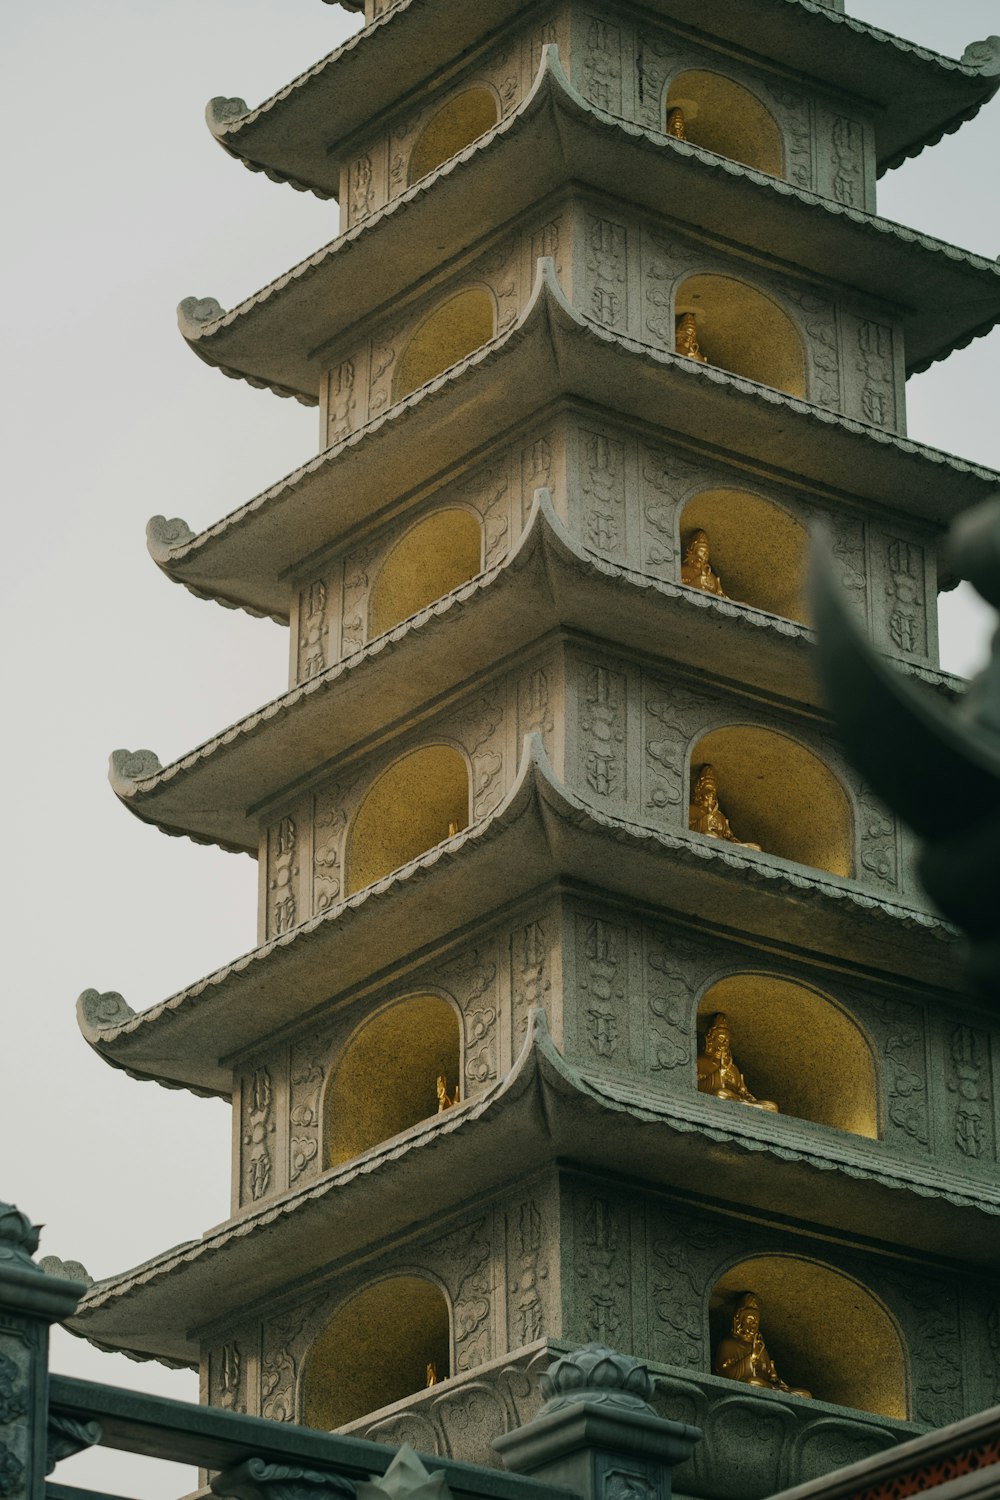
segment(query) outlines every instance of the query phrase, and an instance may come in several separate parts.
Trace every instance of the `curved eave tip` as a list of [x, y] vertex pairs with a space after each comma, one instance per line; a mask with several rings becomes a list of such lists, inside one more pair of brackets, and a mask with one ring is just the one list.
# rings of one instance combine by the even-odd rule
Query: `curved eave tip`
[[184, 520], [178, 517], [168, 519], [162, 515], [155, 515], [147, 522], [146, 531], [147, 550], [154, 561], [161, 566], [168, 564], [174, 551], [185, 546], [194, 539], [195, 534]]
[[87, 989], [78, 997], [76, 1009], [78, 1026], [86, 1041], [92, 1046], [97, 1046], [105, 1032], [124, 1024], [136, 1014], [120, 993], [114, 992], [101, 993], [95, 989]]
[[245, 100], [238, 97], [215, 96], [207, 104], [205, 110], [205, 119], [210, 130], [217, 139], [223, 136], [250, 112]]
[[971, 43], [966, 47], [961, 59], [962, 65], [977, 72], [983, 79], [992, 81], [994, 88], [1000, 86], [1000, 36], [992, 35], [981, 40]]
[[138, 782], [155, 775], [163, 768], [155, 752], [148, 749], [133, 751], [117, 748], [109, 757], [109, 780], [112, 788], [119, 797], [130, 797], [134, 792]]
[[216, 298], [209, 297], [205, 298], [187, 297], [180, 302], [177, 308], [178, 325], [183, 336], [190, 341], [198, 339], [207, 325], [215, 322], [225, 315], [225, 310]]

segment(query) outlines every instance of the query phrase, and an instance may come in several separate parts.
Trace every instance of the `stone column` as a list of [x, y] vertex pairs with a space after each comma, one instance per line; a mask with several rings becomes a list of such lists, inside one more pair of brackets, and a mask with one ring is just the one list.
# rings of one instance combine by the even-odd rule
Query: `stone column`
[[48, 1350], [50, 1325], [70, 1315], [85, 1290], [85, 1284], [48, 1274], [31, 1258], [38, 1246], [39, 1230], [12, 1205], [0, 1203], [0, 1500], [43, 1500], [48, 1458]]
[[673, 1468], [687, 1459], [702, 1435], [698, 1428], [658, 1417], [649, 1404], [654, 1388], [647, 1368], [635, 1359], [594, 1343], [556, 1360], [541, 1378], [541, 1389], [546, 1401], [535, 1420], [495, 1440], [494, 1445], [508, 1468], [546, 1482], [567, 1486], [584, 1500], [671, 1500]]

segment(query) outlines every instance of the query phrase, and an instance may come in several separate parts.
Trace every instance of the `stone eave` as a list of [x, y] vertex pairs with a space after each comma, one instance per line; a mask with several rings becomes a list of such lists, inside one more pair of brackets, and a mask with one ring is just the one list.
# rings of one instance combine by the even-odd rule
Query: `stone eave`
[[[358, 133], [401, 100], [420, 90], [443, 63], [468, 51], [523, 11], [521, 0], [435, 0], [399, 0], [389, 11], [253, 110], [241, 99], [214, 98], [205, 112], [209, 127], [221, 146], [250, 169], [326, 198], [339, 196], [341, 163], [356, 149]], [[969, 47], [962, 62], [948, 58], [809, 0], [715, 0], [711, 34], [795, 74], [862, 99], [875, 113], [876, 149], [880, 172], [898, 165], [971, 120], [997, 90], [1000, 56], [986, 44]], [[704, 24], [702, 0], [646, 0], [649, 13], [701, 30]]]
[[139, 1078], [224, 1096], [231, 1090], [232, 1058], [259, 1045], [287, 1026], [301, 1023], [330, 999], [332, 974], [339, 994], [369, 979], [373, 951], [386, 969], [537, 890], [569, 880], [700, 923], [711, 913], [713, 925], [858, 969], [949, 990], [960, 987], [950, 925], [927, 910], [865, 890], [853, 881], [688, 832], [660, 833], [599, 811], [556, 780], [538, 737], [529, 737], [514, 786], [495, 812], [386, 877], [149, 1009], [135, 1014], [119, 995], [86, 991], [79, 1001], [78, 1018], [86, 1041], [110, 1063]]
[[742, 225], [741, 245], [781, 259], [788, 243], [796, 244], [795, 263], [805, 271], [891, 304], [902, 323], [908, 371], [914, 374], [990, 331], [1000, 318], [1000, 267], [993, 262], [883, 219], [859, 212], [665, 135], [627, 124], [593, 107], [574, 90], [561, 67], [556, 46], [547, 46], [532, 90], [513, 114], [438, 171], [227, 313], [211, 299], [186, 299], [178, 313], [182, 334], [200, 357], [229, 375], [308, 402], [317, 396], [322, 363], [317, 355], [352, 324], [396, 300], [411, 286], [437, 271], [442, 261], [439, 225], [447, 224], [450, 246], [467, 246], [573, 182], [662, 213], [663, 204], [684, 203], [684, 223], [729, 240], [734, 221]]
[[[664, 662], [783, 701], [825, 712], [812, 669], [813, 633], [807, 626], [731, 601], [617, 566], [586, 551], [563, 526], [545, 489], [539, 491], [518, 543], [502, 562], [451, 592], [351, 656], [282, 695], [166, 767], [153, 770], [152, 761], [119, 750], [111, 758], [111, 781], [115, 792], [132, 813], [166, 833], [238, 852], [257, 853], [260, 806], [390, 727], [386, 719], [404, 723], [469, 682], [482, 682], [497, 666], [560, 631], [591, 634], [600, 620], [599, 640], [657, 656]], [[951, 697], [958, 681], [945, 674], [911, 666], [908, 671]], [[742, 649], [748, 632], [753, 635], [753, 650]]]
[[[559, 400], [575, 398], [659, 428], [665, 443], [693, 444], [723, 461], [756, 464], [794, 485], [815, 484], [833, 499], [840, 492], [849, 503], [872, 503], [944, 526], [1000, 486], [998, 473], [687, 358], [656, 350], [598, 326], [569, 304], [550, 262], [543, 259], [530, 300], [511, 329], [202, 532], [194, 535], [183, 520], [154, 518], [149, 527], [149, 548], [158, 566], [197, 595], [286, 622], [290, 585], [285, 574], [305, 557], [384, 509], [387, 500], [420, 488], [476, 448]], [[844, 476], [851, 490], [834, 491], [831, 476]], [[727, 434], [728, 451], [718, 440]]]
[[876, 1242], [873, 1226], [892, 1222], [893, 1248], [989, 1266], [1000, 1251], [1000, 1193], [995, 1185], [884, 1152], [883, 1145], [786, 1116], [765, 1117], [681, 1088], [661, 1095], [573, 1068], [549, 1036], [544, 1012], [535, 1010], [513, 1071], [476, 1100], [420, 1123], [359, 1157], [142, 1265], [91, 1287], [68, 1326], [98, 1345], [179, 1364], [197, 1362], [199, 1330], [268, 1308], [287, 1289], [287, 1265], [295, 1264], [300, 1287], [326, 1275], [370, 1243], [373, 1223], [381, 1240], [443, 1219], [453, 1209], [451, 1182], [474, 1179], [481, 1199], [555, 1162], [641, 1180], [703, 1198], [709, 1158], [713, 1201], [734, 1211], [782, 1212], [794, 1201], [797, 1221]]

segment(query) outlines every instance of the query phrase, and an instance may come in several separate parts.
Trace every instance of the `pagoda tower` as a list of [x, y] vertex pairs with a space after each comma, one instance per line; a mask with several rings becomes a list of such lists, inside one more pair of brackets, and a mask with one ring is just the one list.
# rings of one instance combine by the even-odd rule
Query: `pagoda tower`
[[[920, 895], [909, 837], [846, 764], [816, 691], [803, 575], [807, 532], [821, 523], [859, 617], [881, 652], [947, 696], [957, 687], [937, 666], [938, 538], [1000, 479], [906, 436], [905, 381], [1000, 320], [998, 265], [876, 217], [876, 177], [972, 118], [1000, 83], [1000, 39], [948, 61], [847, 16], [838, 0], [365, 0], [364, 29], [260, 107], [213, 99], [207, 121], [221, 147], [253, 171], [340, 202], [340, 237], [228, 313], [209, 297], [181, 303], [180, 328], [195, 354], [230, 376], [319, 407], [320, 454], [198, 535], [179, 520], [151, 520], [148, 547], [161, 570], [200, 597], [289, 624], [289, 691], [168, 767], [146, 750], [112, 756], [113, 790], [134, 815], [167, 832], [260, 858], [259, 947], [138, 1015], [116, 993], [81, 996], [81, 1029], [103, 1059], [137, 1077], [233, 1100], [232, 1216], [220, 1228], [90, 1290], [71, 1326], [101, 1346], [200, 1368], [206, 1402], [496, 1465], [493, 1441], [538, 1411], [537, 1371], [557, 1352], [595, 1340], [648, 1362], [660, 1412], [705, 1431], [675, 1486], [685, 1496], [763, 1495], [1000, 1401], [999, 1027], [961, 991], [951, 932]], [[768, 1358], [752, 1352], [753, 1295]]]

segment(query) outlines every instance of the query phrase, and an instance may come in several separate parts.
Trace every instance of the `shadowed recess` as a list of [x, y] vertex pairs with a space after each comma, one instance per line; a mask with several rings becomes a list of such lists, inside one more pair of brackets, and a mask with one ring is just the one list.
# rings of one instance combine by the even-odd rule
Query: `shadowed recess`
[[774, 176], [784, 176], [784, 154], [781, 134], [775, 119], [755, 95], [741, 85], [713, 71], [691, 70], [678, 75], [670, 84], [666, 101], [665, 120], [675, 108], [683, 111], [686, 139], [694, 145]]
[[332, 1431], [426, 1388], [428, 1365], [433, 1363], [438, 1381], [448, 1378], [450, 1333], [448, 1304], [442, 1291], [434, 1283], [417, 1276], [395, 1276], [367, 1286], [339, 1306], [306, 1355], [303, 1377], [303, 1421], [309, 1426]]
[[413, 184], [459, 153], [468, 145], [492, 129], [499, 122], [499, 112], [496, 98], [490, 89], [477, 87], [465, 91], [445, 104], [430, 120], [417, 140], [411, 155], [408, 171], [408, 183]]
[[690, 276], [678, 289], [675, 308], [677, 318], [688, 312], [695, 313], [700, 350], [709, 364], [799, 398], [807, 397], [803, 341], [793, 321], [773, 300], [743, 281], [713, 273]]
[[402, 757], [381, 774], [366, 794], [354, 818], [348, 840], [346, 858], [346, 894], [363, 889], [466, 827], [469, 821], [469, 780], [465, 759], [456, 749], [439, 743], [415, 750]]
[[476, 575], [481, 570], [482, 550], [482, 529], [476, 518], [467, 511], [456, 508], [438, 510], [409, 528], [387, 555], [373, 585], [369, 607], [369, 639], [378, 636]]
[[817, 756], [786, 735], [751, 725], [734, 725], [715, 730], [698, 742], [691, 757], [692, 789], [700, 767], [708, 763], [716, 769], [720, 808], [728, 816], [735, 839], [758, 843], [765, 852], [847, 878], [853, 871], [852, 815], [849, 801], [837, 778]]
[[[715, 1013], [722, 1012], [729, 1018], [734, 1059], [755, 1097], [776, 1101], [781, 1114], [810, 1120], [875, 1140], [879, 1137], [877, 1075], [871, 1044], [858, 1023], [833, 1000], [810, 988], [766, 973], [744, 973], [730, 976], [713, 985], [703, 996], [698, 1013], [699, 1051], [703, 1048], [705, 1032]], [[721, 1107], [741, 1109], [743, 1104], [724, 1102]]]
[[458, 1017], [453, 1007], [439, 996], [423, 995], [401, 1000], [379, 1011], [351, 1035], [331, 1073], [327, 1089], [325, 1114], [326, 1166], [337, 1166], [438, 1112], [437, 1078], [443, 1076], [448, 1094], [453, 1098], [460, 1076], [460, 1038]]
[[400, 359], [395, 378], [394, 399], [400, 400], [464, 359], [492, 339], [495, 331], [495, 304], [492, 294], [484, 288], [477, 287], [457, 293], [438, 306], [416, 329]]
[[788, 512], [754, 495], [743, 491], [722, 488], [697, 494], [684, 509], [679, 527], [682, 555], [696, 529], [704, 530], [710, 541], [711, 564], [729, 598], [795, 621], [808, 623], [805, 583], [808, 537], [805, 530]]
[[749, 1259], [730, 1269], [717, 1283], [710, 1300], [710, 1319], [713, 1353], [729, 1330], [734, 1311], [744, 1293], [753, 1292], [760, 1298], [761, 1334], [783, 1382], [808, 1389], [816, 1399], [900, 1420], [909, 1418], [907, 1355], [901, 1335], [889, 1312], [862, 1284], [822, 1264], [799, 1257], [782, 1255]]

